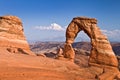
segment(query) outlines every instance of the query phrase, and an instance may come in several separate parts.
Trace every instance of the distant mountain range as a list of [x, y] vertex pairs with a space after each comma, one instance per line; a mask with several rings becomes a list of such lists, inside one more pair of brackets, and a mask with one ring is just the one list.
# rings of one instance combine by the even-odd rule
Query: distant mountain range
[[[64, 42], [41, 42], [37, 41], [39, 42], [30, 43], [30, 47], [33, 52], [38, 53], [41, 51], [48, 50], [49, 50], [52, 49], [50, 50], [54, 49], [58, 49], [56, 48], [60, 46], [63, 47], [64, 46]], [[72, 44], [73, 47], [77, 49], [82, 49], [88, 51], [90, 51], [91, 47], [91, 46], [90, 42], [76, 42]], [[113, 51], [114, 51], [116, 55], [120, 55], [120, 42], [111, 42], [111, 47], [112, 45]]]

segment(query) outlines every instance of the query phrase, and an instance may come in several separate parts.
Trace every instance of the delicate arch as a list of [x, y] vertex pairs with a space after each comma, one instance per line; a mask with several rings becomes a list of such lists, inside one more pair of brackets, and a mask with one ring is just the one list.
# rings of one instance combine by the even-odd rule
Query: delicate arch
[[71, 60], [73, 60], [75, 55], [74, 51], [71, 45], [73, 43], [75, 38], [76, 38], [78, 33], [82, 30], [88, 35], [91, 40], [91, 43], [92, 47], [89, 60], [89, 64], [92, 65], [98, 64], [102, 65], [100, 64], [105, 65], [116, 66], [116, 67], [118, 66], [118, 62], [116, 58], [109, 42], [106, 36], [102, 34], [102, 33], [98, 27], [97, 24], [97, 20], [94, 18], [78, 17], [74, 18], [73, 19], [67, 28], [66, 33], [66, 44], [65, 44], [63, 53], [65, 58], [67, 58]]

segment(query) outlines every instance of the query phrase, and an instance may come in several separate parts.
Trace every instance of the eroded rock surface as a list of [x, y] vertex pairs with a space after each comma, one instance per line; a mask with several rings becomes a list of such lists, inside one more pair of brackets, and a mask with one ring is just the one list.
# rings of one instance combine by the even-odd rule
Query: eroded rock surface
[[14, 16], [1, 16], [0, 19], [0, 47], [5, 47], [7, 51], [9, 51], [11, 53], [20, 53], [33, 55], [35, 54], [31, 52], [28, 44], [24, 35], [23, 26], [21, 21], [18, 17]]
[[[118, 62], [116, 57], [111, 47], [110, 43], [105, 35], [103, 34], [102, 33], [97, 25], [97, 20], [93, 18], [79, 17], [75, 17], [77, 18], [73, 18], [72, 22], [69, 25], [66, 31], [66, 44], [65, 44], [63, 53], [64, 57], [71, 60], [72, 58], [74, 61], [74, 53], [73, 49], [71, 45], [74, 41], [74, 40], [79, 32], [82, 31], [83, 31], [90, 37], [91, 41], [91, 45], [92, 47], [89, 60], [88, 63], [89, 63], [89, 67], [100, 67], [98, 68], [102, 69], [100, 73], [98, 74], [99, 73], [95, 74], [98, 76], [96, 78], [100, 80], [113, 80], [116, 76], [117, 74], [118, 76], [118, 71], [119, 73], [117, 66], [118, 68]], [[65, 46], [68, 45], [70, 46]]]

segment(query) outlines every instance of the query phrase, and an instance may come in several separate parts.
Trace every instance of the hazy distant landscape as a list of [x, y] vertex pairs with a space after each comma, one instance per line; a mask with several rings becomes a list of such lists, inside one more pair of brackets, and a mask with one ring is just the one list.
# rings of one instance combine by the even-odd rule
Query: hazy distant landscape
[[[29, 43], [30, 47], [33, 52], [38, 53], [41, 51], [50, 50], [55, 49], [53, 50], [57, 50], [57, 47], [62, 46], [60, 47], [64, 47], [64, 42], [53, 42], [55, 41], [48, 42], [44, 42], [39, 41], [35, 42]], [[91, 46], [90, 42], [75, 42], [72, 44], [73, 48], [87, 50], [85, 51], [90, 51], [91, 50]], [[120, 55], [120, 42], [111, 42], [111, 47], [112, 45], [113, 51], [114, 51], [116, 55]]]

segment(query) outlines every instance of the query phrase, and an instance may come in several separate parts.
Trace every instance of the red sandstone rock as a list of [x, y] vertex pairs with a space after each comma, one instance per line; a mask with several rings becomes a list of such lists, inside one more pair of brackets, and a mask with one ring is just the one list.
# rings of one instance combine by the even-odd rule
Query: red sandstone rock
[[7, 50], [11, 53], [20, 53], [33, 55], [35, 54], [31, 52], [28, 44], [24, 35], [24, 33], [22, 23], [20, 19], [18, 17], [14, 16], [4, 16], [0, 17], [0, 47], [6, 47], [6, 51]]
[[74, 61], [75, 55], [74, 49], [73, 49], [71, 44], [65, 44], [64, 48], [64, 52], [63, 53], [64, 57], [69, 59], [70, 61]]
[[74, 51], [72, 51], [72, 46], [68, 49], [66, 46], [67, 45], [71, 45], [74, 41], [74, 40], [79, 32], [83, 30], [90, 38], [91, 39], [91, 43], [92, 47], [89, 60], [89, 66], [96, 66], [101, 68], [106, 71], [104, 72], [100, 75], [99, 75], [98, 79], [101, 80], [113, 80], [118, 73], [119, 72], [117, 68], [118, 66], [118, 62], [116, 57], [111, 47], [110, 43], [105, 35], [103, 34], [102, 33], [97, 25], [97, 20], [93, 18], [79, 17], [77, 17], [72, 20], [72, 21], [69, 25], [66, 31], [66, 42], [64, 49], [63, 54], [65, 58], [72, 59], [74, 60]]
[[59, 57], [63, 57], [63, 52], [62, 48], [58, 48], [57, 53], [58, 58]]
[[[97, 20], [93, 18], [87, 18], [81, 17], [77, 17], [76, 19], [75, 17], [69, 25], [66, 32], [66, 44], [70, 44], [74, 42], [74, 40], [79, 32], [83, 30], [86, 34], [90, 37], [91, 41], [92, 48], [90, 57], [89, 64], [90, 64], [93, 63], [91, 64], [96, 63], [106, 65], [115, 66], [117, 67], [118, 66], [118, 62], [113, 51], [109, 42], [106, 36], [102, 34], [100, 30], [97, 25]], [[73, 54], [68, 54], [71, 55]]]

